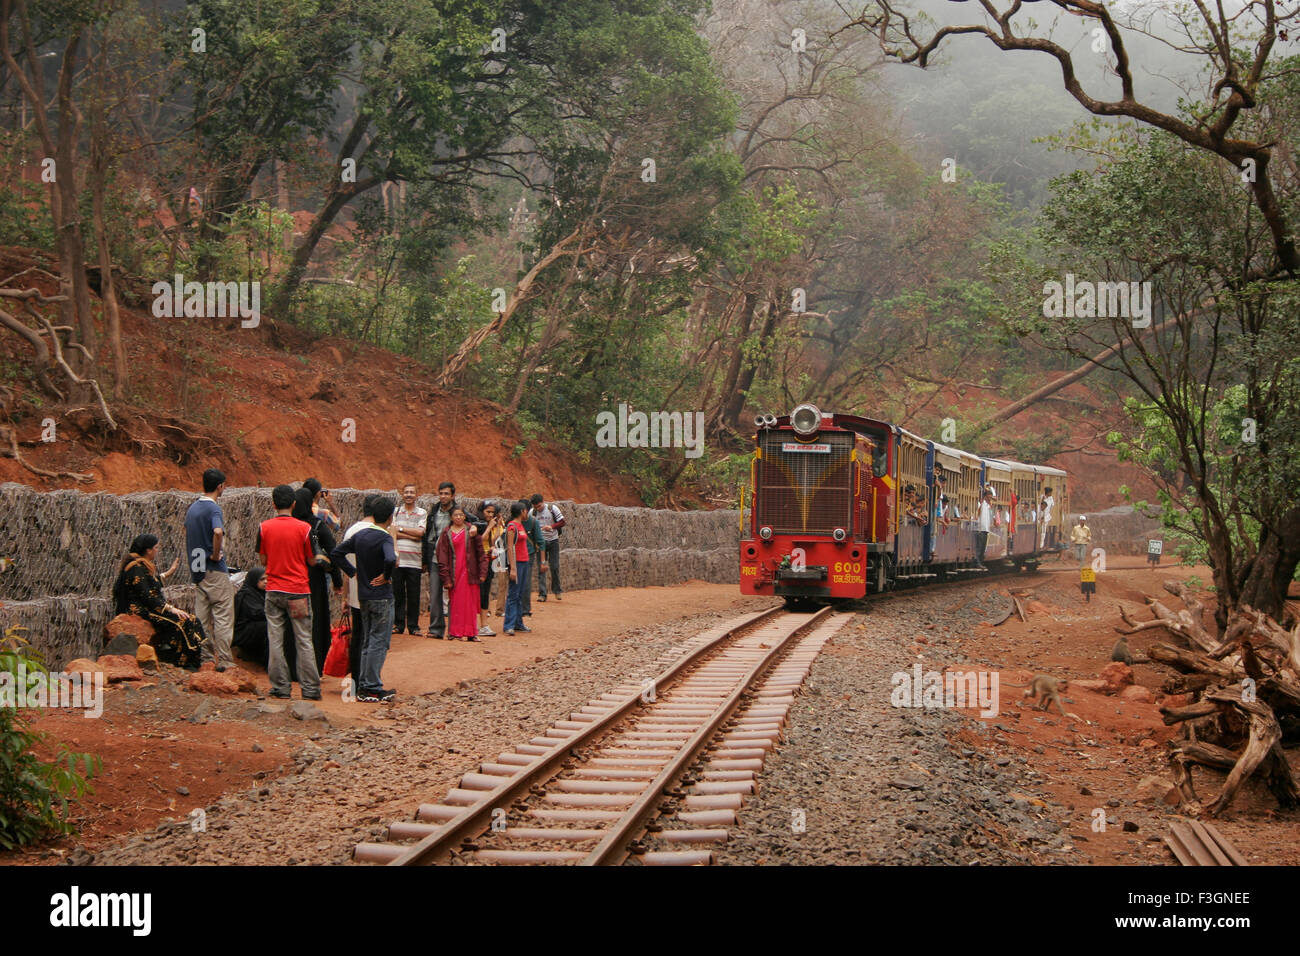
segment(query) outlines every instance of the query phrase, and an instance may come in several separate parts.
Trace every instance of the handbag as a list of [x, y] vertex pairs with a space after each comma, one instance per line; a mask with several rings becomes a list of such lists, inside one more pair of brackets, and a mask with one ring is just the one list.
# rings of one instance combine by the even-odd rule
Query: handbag
[[350, 672], [350, 654], [351, 626], [349, 618], [345, 617], [341, 623], [333, 628], [330, 648], [322, 668], [324, 675], [337, 678], [342, 678]]
[[299, 619], [311, 617], [310, 597], [299, 597], [297, 598], [290, 598], [288, 601], [289, 614], [291, 618]]

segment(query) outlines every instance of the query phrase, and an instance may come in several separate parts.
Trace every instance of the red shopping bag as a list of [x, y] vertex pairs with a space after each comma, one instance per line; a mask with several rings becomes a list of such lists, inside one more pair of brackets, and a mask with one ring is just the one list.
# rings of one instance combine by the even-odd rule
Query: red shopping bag
[[331, 645], [323, 666], [324, 675], [337, 678], [346, 677], [350, 670], [350, 659], [349, 655], [351, 634], [350, 617], [345, 617], [343, 622], [333, 628], [332, 633]]

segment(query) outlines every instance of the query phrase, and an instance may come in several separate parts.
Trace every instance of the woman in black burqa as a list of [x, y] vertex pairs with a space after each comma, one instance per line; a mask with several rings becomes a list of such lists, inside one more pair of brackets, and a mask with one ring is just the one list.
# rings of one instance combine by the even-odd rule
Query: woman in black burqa
[[[309, 570], [312, 618], [313, 643], [319, 673], [323, 670], [324, 662], [329, 650], [331, 641], [331, 621], [329, 587], [327, 576], [332, 579], [335, 592], [341, 594], [343, 585], [343, 573], [327, 562], [312, 564]], [[310, 524], [317, 544], [316, 553], [328, 556], [338, 544], [328, 524], [319, 516], [313, 513], [312, 506], [315, 496], [311, 489], [304, 487], [295, 492], [296, 502], [291, 516]], [[292, 641], [286, 641], [286, 657], [290, 653]]]
[[191, 614], [168, 603], [163, 593], [162, 579], [157, 570], [158, 538], [151, 534], [140, 534], [131, 541], [128, 554], [122, 560], [112, 593], [116, 614], [133, 614], [147, 620], [154, 628], [153, 646], [161, 661], [193, 669], [199, 667], [201, 650], [206, 637], [199, 621]]
[[239, 648], [244, 659], [257, 662], [266, 668], [268, 660], [267, 626], [265, 610], [265, 569], [259, 566], [248, 571], [235, 600], [235, 617], [233, 646]]

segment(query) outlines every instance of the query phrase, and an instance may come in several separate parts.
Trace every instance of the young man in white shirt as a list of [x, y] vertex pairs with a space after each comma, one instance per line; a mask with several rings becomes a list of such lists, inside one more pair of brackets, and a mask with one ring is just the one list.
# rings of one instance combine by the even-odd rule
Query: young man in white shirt
[[1041, 515], [1040, 550], [1045, 549], [1054, 503], [1054, 499], [1051, 487], [1045, 487], [1040, 509]]
[[417, 489], [415, 483], [408, 483], [402, 489], [403, 505], [394, 512], [392, 525], [398, 562], [393, 578], [394, 614], [393, 634], [401, 634], [408, 629], [411, 635], [420, 635], [419, 621], [421, 598], [422, 556], [425, 525], [428, 515], [426, 510], [417, 506]]

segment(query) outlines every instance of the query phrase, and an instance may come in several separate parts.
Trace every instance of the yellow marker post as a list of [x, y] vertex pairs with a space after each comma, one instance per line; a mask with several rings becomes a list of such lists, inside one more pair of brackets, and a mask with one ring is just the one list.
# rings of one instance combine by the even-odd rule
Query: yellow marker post
[[1096, 572], [1090, 567], [1085, 567], [1080, 570], [1081, 589], [1086, 601], [1090, 602], [1091, 595], [1096, 592]]

